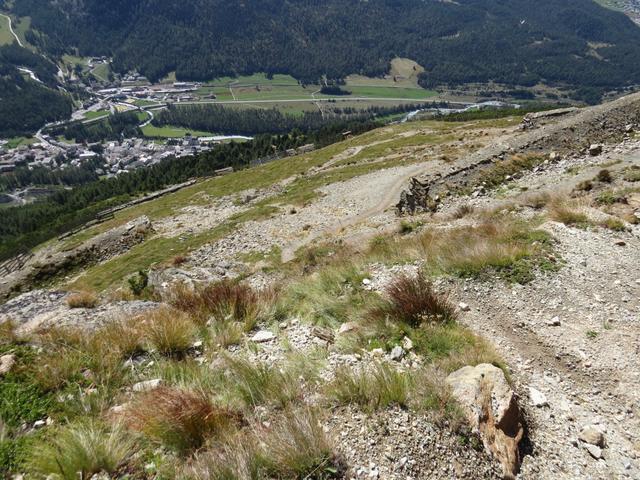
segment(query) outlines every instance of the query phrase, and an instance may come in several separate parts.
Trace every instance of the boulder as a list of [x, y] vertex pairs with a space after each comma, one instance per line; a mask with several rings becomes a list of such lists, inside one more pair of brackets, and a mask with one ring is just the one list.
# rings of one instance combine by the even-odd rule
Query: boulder
[[405, 353], [404, 349], [400, 346], [395, 346], [390, 353], [390, 359], [396, 361], [401, 361], [405, 355]]
[[464, 411], [473, 430], [479, 433], [481, 437], [486, 450], [492, 454], [502, 463], [504, 479], [514, 479], [519, 471], [521, 462], [519, 450], [519, 444], [523, 437], [524, 430], [516, 395], [508, 383], [502, 370], [490, 364], [481, 364], [475, 367], [466, 366], [448, 376], [446, 380], [454, 396]]

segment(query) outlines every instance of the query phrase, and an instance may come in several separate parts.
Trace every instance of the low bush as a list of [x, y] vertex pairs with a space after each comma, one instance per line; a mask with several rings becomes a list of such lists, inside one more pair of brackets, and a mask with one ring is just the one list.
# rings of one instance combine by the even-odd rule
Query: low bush
[[303, 382], [314, 382], [317, 376], [317, 366], [312, 363], [309, 358], [296, 358], [281, 367], [260, 363], [253, 363], [246, 359], [227, 357], [225, 361], [227, 372], [227, 385], [233, 395], [238, 396], [245, 406], [254, 407], [258, 405], [273, 405], [281, 409], [302, 396], [303, 388]]
[[597, 181], [604, 183], [611, 183], [613, 180], [613, 178], [610, 171], [606, 169], [604, 169], [599, 171], [596, 177]]
[[262, 437], [265, 445], [263, 456], [264, 467], [269, 478], [322, 480], [332, 478], [341, 478], [342, 466], [323, 430], [316, 412], [308, 407], [287, 410], [278, 418], [274, 422], [273, 426], [265, 431]]

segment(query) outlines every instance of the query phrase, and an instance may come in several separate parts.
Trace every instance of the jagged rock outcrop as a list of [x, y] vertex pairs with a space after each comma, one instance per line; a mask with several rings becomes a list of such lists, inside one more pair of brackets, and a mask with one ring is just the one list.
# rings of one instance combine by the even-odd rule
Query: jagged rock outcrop
[[521, 461], [519, 451], [519, 444], [523, 437], [524, 430], [516, 395], [509, 385], [502, 370], [490, 364], [481, 364], [475, 367], [467, 366], [449, 375], [447, 382], [451, 389], [454, 396], [463, 409], [473, 430], [479, 433], [481, 437], [486, 450], [498, 458], [503, 467], [505, 479], [514, 479], [519, 470]]
[[412, 178], [410, 188], [402, 192], [400, 200], [396, 207], [397, 215], [412, 215], [417, 213], [430, 212], [436, 212], [439, 202], [439, 198], [430, 196], [430, 187], [428, 183], [422, 183], [416, 178]]

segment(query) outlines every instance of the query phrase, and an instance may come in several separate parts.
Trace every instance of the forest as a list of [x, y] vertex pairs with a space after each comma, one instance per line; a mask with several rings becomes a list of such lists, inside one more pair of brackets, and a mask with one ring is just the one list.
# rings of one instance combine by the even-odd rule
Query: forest
[[300, 115], [285, 114], [276, 109], [260, 109], [250, 108], [241, 110], [210, 104], [208, 105], [180, 106], [172, 106], [156, 115], [152, 123], [157, 126], [170, 125], [228, 135], [238, 134], [243, 135], [272, 134], [288, 132], [295, 129], [305, 132], [316, 130], [327, 124], [348, 120], [355, 121], [364, 121], [387, 115], [398, 114], [437, 104], [408, 104], [389, 107], [372, 107], [362, 110], [333, 108], [329, 113], [323, 114], [318, 111], [310, 111]]
[[135, 196], [194, 178], [211, 176], [219, 169], [231, 166], [237, 169], [247, 168], [261, 159], [273, 155], [275, 145], [277, 153], [309, 143], [314, 143], [318, 147], [330, 144], [342, 139], [342, 132], [349, 130], [356, 134], [378, 127], [380, 123], [369, 121], [336, 122], [308, 134], [296, 131], [284, 135], [262, 135], [247, 143], [233, 143], [220, 145], [208, 152], [195, 156], [183, 158], [169, 158], [153, 166], [122, 174], [116, 177], [98, 180], [69, 190], [61, 190], [41, 200], [22, 206], [3, 209], [0, 225], [0, 261], [70, 230], [94, 218], [97, 213], [109, 207], [124, 203]]
[[603, 8], [591, 0], [509, 0], [462, 0], [454, 2], [402, 0], [330, 0], [323, 2], [304, 0], [248, 0], [241, 2], [222, 0], [83, 0], [23, 0], [6, 4], [19, 16], [31, 16], [33, 29], [28, 34], [28, 40], [50, 54], [57, 55], [77, 49], [81, 55], [113, 55], [115, 69], [121, 72], [136, 69], [154, 81], [175, 70], [178, 79], [202, 80], [260, 72], [289, 74], [306, 83], [317, 82], [320, 78], [339, 79], [353, 73], [377, 77], [388, 72], [390, 60], [397, 56], [413, 59], [427, 69], [420, 77], [421, 86], [429, 87], [493, 81], [511, 85], [531, 86], [541, 82], [605, 90], [640, 83], [640, 29], [624, 14]]
[[[0, 136], [5, 138], [28, 135], [36, 131], [45, 123], [69, 118], [72, 111], [72, 102], [69, 96], [55, 89], [56, 82], [55, 75], [57, 70], [54, 64], [15, 44], [0, 47]], [[24, 77], [15, 65], [23, 66], [31, 69], [43, 83], [39, 83]]]
[[138, 125], [140, 121], [135, 111], [112, 114], [106, 119], [90, 123], [76, 122], [63, 127], [52, 128], [48, 133], [55, 136], [62, 135], [68, 140], [74, 140], [78, 143], [93, 143], [111, 140], [119, 140], [124, 138], [141, 137], [142, 133]]

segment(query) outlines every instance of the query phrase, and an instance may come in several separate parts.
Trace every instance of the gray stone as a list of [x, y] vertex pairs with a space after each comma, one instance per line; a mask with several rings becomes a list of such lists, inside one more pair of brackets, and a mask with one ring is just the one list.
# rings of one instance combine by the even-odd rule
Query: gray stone
[[603, 450], [599, 447], [591, 444], [586, 444], [585, 447], [588, 452], [594, 459], [598, 460], [602, 458], [603, 458], [602, 451]]
[[399, 346], [395, 346], [392, 350], [390, 354], [390, 358], [395, 361], [401, 361], [405, 354], [405, 352], [403, 348]]
[[132, 388], [134, 392], [146, 392], [154, 390], [160, 387], [163, 383], [162, 379], [154, 379], [150, 380], [144, 381], [134, 384]]
[[593, 425], [590, 425], [583, 428], [580, 433], [578, 437], [581, 441], [591, 445], [595, 445], [602, 448], [605, 446], [605, 438], [603, 432], [597, 427]]
[[459, 303], [459, 309], [464, 312], [469, 312], [471, 309], [469, 305], [463, 302]]
[[549, 326], [560, 326], [561, 324], [560, 318], [557, 316], [556, 316], [551, 319], [546, 321], [546, 324]]
[[596, 156], [601, 154], [603, 150], [603, 146], [599, 144], [592, 144], [589, 148], [589, 154], [592, 156]]
[[265, 343], [273, 340], [277, 337], [276, 336], [273, 332], [267, 330], [263, 330], [258, 332], [251, 337], [251, 341], [257, 343]]

